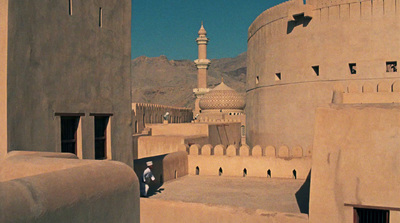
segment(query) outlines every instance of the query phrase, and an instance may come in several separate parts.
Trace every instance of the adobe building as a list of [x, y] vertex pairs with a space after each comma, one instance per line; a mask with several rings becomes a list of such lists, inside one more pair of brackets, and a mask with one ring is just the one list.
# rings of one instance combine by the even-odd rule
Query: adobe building
[[354, 222], [358, 223], [373, 218], [373, 222], [400, 222], [399, 213], [398, 184], [399, 128], [398, 122], [399, 80], [397, 69], [399, 42], [398, 28], [399, 14], [399, 6], [395, 0], [381, 1], [361, 1], [343, 0], [339, 1], [317, 0], [307, 0], [305, 5], [301, 0], [291, 0], [266, 10], [253, 22], [248, 31], [248, 46], [246, 95], [247, 133], [249, 146], [259, 145], [263, 148], [267, 145], [277, 148], [303, 148], [302, 155], [312, 158], [309, 211], [309, 222]]
[[0, 198], [0, 222], [139, 222], [139, 184], [133, 168], [132, 133], [130, 85], [130, 44], [131, 0], [93, 0], [85, 1], [77, 0], [59, 1], [0, 0]]
[[109, 159], [121, 161], [132, 167], [133, 163], [132, 146], [130, 79], [130, 1], [84, 1], [76, 0], [47, 2], [43, 1], [8, 1], [2, 0], [1, 65], [2, 90], [1, 99], [2, 118], [1, 134], [3, 138], [0, 153], [3, 158], [7, 152], [16, 150], [58, 152], [71, 152], [84, 159]]
[[305, 5], [301, 0], [292, 0], [268, 9], [258, 16], [248, 29], [248, 47], [246, 91], [247, 141], [250, 146], [258, 145], [289, 146], [301, 146], [310, 156], [313, 145], [315, 111], [317, 107], [327, 107], [332, 101], [336, 103], [386, 103], [399, 102], [398, 91], [399, 77], [397, 66], [399, 59], [400, 36], [397, 31], [399, 27], [399, 5], [395, 0], [375, 1], [343, 0], [334, 1], [324, 0], [307, 0]]

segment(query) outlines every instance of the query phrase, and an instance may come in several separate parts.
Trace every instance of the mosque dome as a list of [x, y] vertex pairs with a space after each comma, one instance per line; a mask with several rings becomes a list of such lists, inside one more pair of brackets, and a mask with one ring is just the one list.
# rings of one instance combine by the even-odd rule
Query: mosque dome
[[222, 82], [221, 83], [209, 92], [202, 97], [199, 102], [199, 105], [202, 110], [215, 109], [221, 110], [222, 109], [239, 110], [243, 110], [245, 106], [245, 101], [244, 96], [238, 93], [234, 90], [226, 85]]

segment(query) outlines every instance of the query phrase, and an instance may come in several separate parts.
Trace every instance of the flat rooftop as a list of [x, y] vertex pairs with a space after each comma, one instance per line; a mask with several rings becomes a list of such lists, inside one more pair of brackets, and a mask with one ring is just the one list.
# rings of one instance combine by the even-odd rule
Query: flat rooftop
[[[208, 204], [217, 205], [225, 205], [255, 209], [260, 209], [270, 211], [293, 213], [301, 213], [299, 203], [304, 205], [304, 193], [307, 189], [302, 189], [302, 195], [298, 195], [296, 200], [296, 194], [305, 182], [305, 180], [288, 179], [264, 178], [243, 177], [193, 176], [189, 175], [172, 181], [165, 182], [160, 189], [147, 199], [156, 199]], [[299, 200], [303, 198], [303, 202]]]

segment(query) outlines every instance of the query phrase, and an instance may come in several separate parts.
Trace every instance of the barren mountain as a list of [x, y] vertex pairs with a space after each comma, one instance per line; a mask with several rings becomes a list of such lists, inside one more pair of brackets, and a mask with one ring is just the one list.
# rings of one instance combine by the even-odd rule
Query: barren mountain
[[[132, 102], [150, 103], [194, 108], [194, 95], [192, 91], [197, 85], [197, 70], [193, 61], [187, 60], [169, 60], [164, 56], [151, 58], [142, 56], [131, 61], [132, 93]], [[223, 76], [224, 83], [240, 93], [244, 93], [245, 89], [246, 73], [246, 52], [234, 58], [212, 59], [208, 74], [208, 85], [211, 89], [220, 83]]]

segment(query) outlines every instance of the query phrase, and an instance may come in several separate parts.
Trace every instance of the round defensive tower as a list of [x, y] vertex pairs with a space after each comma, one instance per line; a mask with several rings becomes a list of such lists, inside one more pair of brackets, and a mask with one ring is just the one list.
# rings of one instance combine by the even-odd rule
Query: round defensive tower
[[302, 0], [293, 0], [281, 4], [267, 10], [257, 17], [248, 30], [247, 76], [246, 91], [247, 141], [250, 146], [260, 145], [264, 147], [270, 145], [276, 148], [285, 145], [290, 147], [301, 146], [305, 151], [305, 156], [311, 152], [313, 143], [315, 110], [318, 107], [325, 107], [332, 103], [399, 103], [399, 75], [396, 64], [400, 61], [400, 5], [394, 0], [377, 1], [343, 0], [308, 0], [304, 5]]

